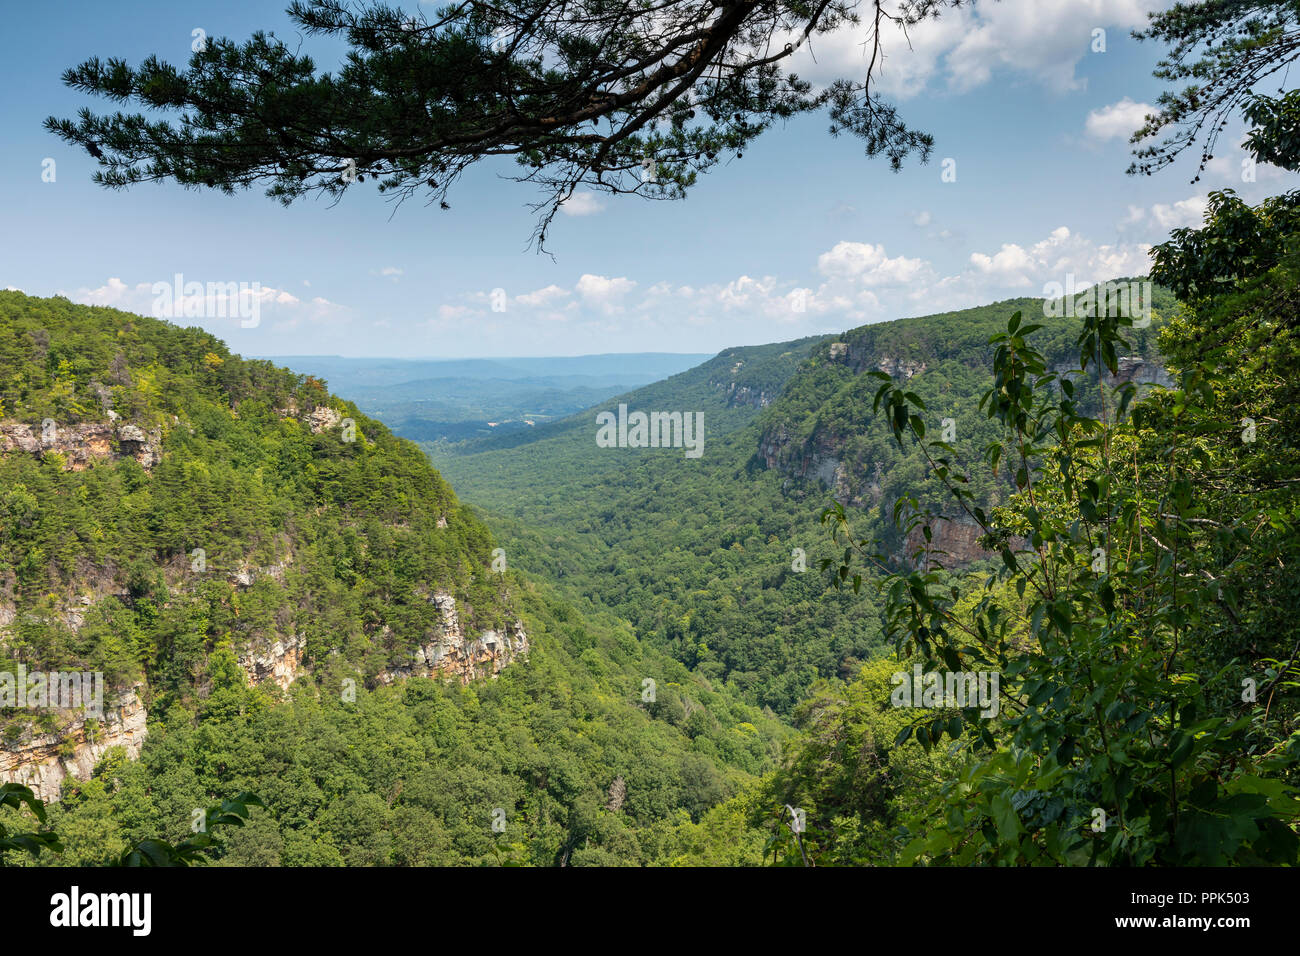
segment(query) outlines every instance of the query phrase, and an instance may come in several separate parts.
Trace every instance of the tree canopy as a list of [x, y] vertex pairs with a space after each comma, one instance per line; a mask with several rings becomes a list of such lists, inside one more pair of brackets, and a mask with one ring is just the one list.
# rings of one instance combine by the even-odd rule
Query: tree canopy
[[[355, 4], [340, 0], [294, 0], [287, 14], [306, 34], [343, 40], [349, 48], [342, 66], [331, 73], [266, 31], [242, 43], [225, 38], [201, 39], [184, 71], [151, 55], [136, 69], [120, 59], [90, 59], [63, 74], [69, 87], [177, 117], [153, 122], [141, 113], [98, 116], [83, 108], [77, 120], [48, 118], [46, 128], [91, 153], [101, 164], [95, 181], [111, 188], [167, 179], [188, 187], [233, 191], [258, 185], [285, 204], [312, 193], [338, 197], [352, 184], [377, 181], [381, 191], [401, 199], [419, 194], [446, 208], [451, 188], [468, 168], [488, 157], [511, 157], [520, 168], [513, 178], [538, 184], [544, 190], [534, 239], [543, 244], [550, 219], [578, 186], [605, 192], [679, 199], [701, 174], [734, 155], [775, 123], [811, 111], [827, 110], [833, 132], [861, 137], [868, 156], [885, 155], [896, 170], [911, 153], [927, 160], [933, 137], [909, 127], [872, 85], [890, 29], [905, 29], [965, 0], [872, 0], [862, 12], [860, 0], [462, 0], [427, 16], [382, 4]], [[862, 25], [869, 54], [864, 74], [815, 87], [791, 68], [795, 52], [818, 36]]]
[[[1255, 126], [1260, 127], [1258, 86], [1284, 72], [1300, 53], [1300, 4], [1292, 0], [1197, 0], [1175, 3], [1170, 9], [1151, 14], [1148, 29], [1134, 32], [1137, 39], [1163, 41], [1169, 48], [1153, 75], [1172, 84], [1187, 81], [1186, 87], [1164, 91], [1157, 101], [1159, 109], [1133, 137], [1135, 159], [1128, 172], [1148, 175], [1173, 163], [1179, 155], [1199, 141], [1202, 146], [1198, 174], [1213, 157], [1219, 135], [1239, 112]], [[1277, 163], [1277, 153], [1257, 156], [1262, 161]], [[1273, 136], [1271, 140], [1281, 146], [1285, 142]], [[1164, 140], [1154, 142], [1163, 133]]]

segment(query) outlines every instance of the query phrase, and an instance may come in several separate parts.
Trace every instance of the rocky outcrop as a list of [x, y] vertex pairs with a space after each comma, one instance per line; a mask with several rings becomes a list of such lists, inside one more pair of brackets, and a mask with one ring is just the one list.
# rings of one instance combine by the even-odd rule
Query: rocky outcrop
[[796, 446], [785, 425], [781, 424], [770, 429], [760, 437], [759, 456], [768, 470], [776, 470], [793, 478], [821, 481], [835, 499], [846, 505], [857, 506], [880, 500], [880, 467], [876, 464], [872, 480], [864, 485], [852, 481], [852, 468], [843, 459], [842, 452], [833, 435], [820, 434], [802, 446]]
[[1158, 385], [1164, 387], [1173, 387], [1174, 383], [1173, 378], [1163, 366], [1156, 362], [1137, 356], [1119, 357], [1117, 364], [1117, 375], [1107, 377], [1114, 384], [1132, 382], [1139, 385]]
[[[756, 408], [762, 408], [768, 406], [773, 401], [775, 396], [766, 390], [739, 385], [733, 382], [725, 387], [727, 395], [727, 404], [731, 407], [746, 406]], [[716, 388], [723, 389], [723, 383], [712, 383]]]
[[809, 476], [820, 480], [829, 488], [833, 489], [847, 478], [844, 465], [839, 458], [831, 455], [815, 456], [809, 461], [806, 471]]
[[884, 372], [895, 378], [909, 379], [924, 372], [928, 366], [924, 362], [888, 356], [884, 356], [877, 362], [875, 367], [880, 371]]
[[[1116, 374], [1106, 373], [1106, 384], [1113, 388], [1131, 382], [1139, 386], [1152, 386], [1173, 387], [1175, 383], [1171, 375], [1159, 362], [1139, 356], [1124, 356], [1118, 358]], [[1077, 361], [1055, 363], [1052, 367], [1052, 371], [1060, 376], [1076, 380], [1085, 375], [1079, 371]], [[1095, 366], [1090, 366], [1089, 374], [1095, 376]]]
[[477, 678], [496, 676], [509, 662], [527, 653], [528, 639], [521, 622], [516, 621], [504, 632], [489, 629], [474, 639], [467, 639], [463, 631], [454, 596], [439, 591], [430, 599], [440, 613], [441, 620], [432, 638], [418, 645], [412, 653], [410, 663], [384, 670], [378, 676], [379, 683], [388, 684], [398, 679], [414, 676], [454, 678], [466, 684]]
[[[251, 686], [272, 682], [285, 691], [300, 674], [306, 638], [291, 632], [291, 618], [286, 609], [282, 609], [283, 619], [277, 614], [277, 629], [281, 632], [273, 637], [255, 636], [241, 646], [236, 659], [246, 675]], [[293, 560], [291, 553], [281, 561], [267, 566], [254, 566], [245, 562], [227, 573], [228, 582], [241, 590], [250, 589], [258, 579], [268, 579], [283, 586], [286, 573]]]
[[[746, 406], [758, 409], [768, 406], [777, 397], [776, 393], [732, 380], [711, 380], [709, 384], [711, 388], [725, 393], [728, 407], [737, 407]], [[738, 363], [736, 367], [730, 371], [733, 376], [737, 373], [742, 363]]]
[[759, 454], [767, 469], [772, 470], [777, 469], [781, 464], [782, 457], [789, 445], [791, 438], [785, 424], [780, 424], [766, 432], [760, 437], [759, 448]]
[[856, 375], [872, 369], [884, 372], [895, 378], [909, 379], [927, 370], [927, 362], [904, 358], [900, 356], [880, 355], [870, 348], [865, 348], [860, 344], [855, 346], [847, 342], [831, 342], [828, 347], [828, 358], [830, 362], [847, 365]]
[[261, 638], [255, 639], [245, 646], [237, 656], [238, 663], [245, 673], [251, 686], [256, 686], [268, 681], [275, 684], [282, 690], [287, 690], [297, 677], [301, 669], [305, 640], [302, 636], [294, 634], [286, 638], [272, 641]]
[[137, 425], [113, 420], [62, 426], [49, 419], [38, 425], [9, 421], [0, 422], [0, 454], [23, 452], [39, 456], [55, 452], [63, 457], [65, 470], [80, 471], [97, 461], [133, 458], [148, 471], [161, 460], [162, 431], [159, 427], [147, 430]]
[[231, 583], [242, 589], [250, 588], [258, 578], [268, 578], [283, 585], [286, 571], [292, 562], [292, 555], [283, 560], [274, 564], [263, 566], [253, 566], [245, 563], [228, 573], [228, 579]]
[[757, 409], [769, 406], [779, 393], [744, 383], [737, 378], [745, 363], [738, 360], [731, 366], [727, 377], [709, 381], [709, 387], [725, 393], [728, 407], [748, 406]]
[[340, 412], [327, 406], [317, 406], [308, 417], [308, 421], [311, 432], [317, 434], [339, 424], [343, 417]]
[[86, 716], [81, 713], [70, 714], [69, 723], [57, 730], [46, 733], [24, 735], [0, 748], [0, 782], [14, 782], [29, 786], [39, 798], [48, 802], [59, 799], [64, 782], [70, 777], [79, 780], [88, 780], [99, 761], [114, 747], [122, 747], [130, 759], [138, 756], [146, 736], [147, 712], [138, 687], [110, 701], [105, 701], [103, 718], [88, 725]]
[[[949, 569], [960, 567], [979, 559], [991, 557], [996, 553], [983, 549], [978, 542], [984, 532], [975, 520], [964, 514], [936, 521], [931, 524], [932, 541], [929, 546], [933, 553], [931, 560]], [[907, 534], [901, 553], [896, 556], [898, 561], [911, 567], [917, 567], [924, 563], [925, 555], [917, 552], [925, 546], [924, 533], [918, 525]], [[1012, 539], [1012, 549], [1016, 550], [1025, 546], [1022, 539]]]
[[4, 586], [0, 585], [0, 647], [4, 644], [13, 625], [19, 621], [58, 625], [76, 633], [83, 627], [87, 616], [95, 605], [109, 597], [124, 603], [130, 601], [129, 592], [125, 587], [119, 587], [109, 578], [104, 580], [80, 582], [85, 593], [66, 596], [45, 613], [26, 611], [20, 613], [13, 601], [12, 593], [6, 594]]
[[161, 429], [154, 429], [148, 432], [138, 426], [129, 423], [119, 425], [117, 431], [118, 442], [121, 456], [132, 456], [143, 468], [150, 469], [161, 461]]

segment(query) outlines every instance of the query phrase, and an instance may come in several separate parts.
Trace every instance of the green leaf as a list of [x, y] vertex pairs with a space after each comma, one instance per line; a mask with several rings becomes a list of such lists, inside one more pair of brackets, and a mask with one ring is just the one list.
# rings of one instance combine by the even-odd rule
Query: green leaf
[[1022, 831], [1023, 827], [1010, 799], [1005, 792], [1000, 792], [994, 795], [991, 805], [991, 811], [997, 830], [998, 842], [1006, 844], [1013, 843]]

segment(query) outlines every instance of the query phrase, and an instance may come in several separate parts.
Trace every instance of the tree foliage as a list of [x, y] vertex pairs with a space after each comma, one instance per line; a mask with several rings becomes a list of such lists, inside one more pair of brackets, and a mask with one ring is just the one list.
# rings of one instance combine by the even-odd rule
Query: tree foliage
[[[1172, 84], [1186, 82], [1185, 86], [1163, 92], [1157, 101], [1159, 108], [1133, 136], [1135, 158], [1128, 172], [1148, 175], [1171, 164], [1186, 150], [1201, 142], [1197, 180], [1215, 154], [1219, 136], [1239, 112], [1294, 158], [1294, 146], [1261, 123], [1261, 112], [1270, 110], [1269, 99], [1258, 95], [1258, 87], [1282, 72], [1284, 83], [1287, 69], [1300, 53], [1300, 5], [1293, 0], [1186, 0], [1150, 15], [1150, 26], [1133, 34], [1140, 40], [1156, 40], [1169, 46], [1154, 75]], [[1278, 152], [1257, 157], [1281, 166]], [[1289, 136], [1294, 136], [1294, 105], [1290, 106]], [[1294, 94], [1288, 94], [1287, 101], [1293, 104]]]
[[[702, 173], [734, 156], [774, 124], [809, 111], [828, 111], [832, 132], [858, 136], [869, 156], [884, 154], [896, 170], [910, 153], [928, 159], [933, 137], [910, 128], [871, 85], [884, 57], [887, 31], [902, 30], [963, 0], [871, 0], [860, 13], [858, 0], [564, 0], [465, 0], [415, 15], [387, 4], [354, 4], [343, 0], [293, 0], [288, 16], [307, 35], [343, 40], [349, 49], [341, 67], [331, 73], [265, 31], [240, 44], [224, 37], [202, 41], [184, 71], [151, 56], [135, 69], [119, 58], [88, 60], [63, 75], [72, 88], [177, 117], [153, 121], [143, 113], [96, 115], [84, 109], [76, 120], [48, 118], [47, 128], [91, 153], [101, 165], [95, 181], [112, 188], [163, 180], [231, 192], [257, 184], [285, 204], [313, 192], [338, 198], [350, 185], [372, 179], [381, 191], [398, 198], [423, 195], [445, 207], [452, 186], [480, 159], [506, 157], [519, 165], [513, 178], [535, 183], [544, 191], [535, 238], [542, 244], [552, 216], [576, 188], [679, 199]], [[815, 88], [789, 67], [795, 52], [817, 37], [861, 26], [871, 55], [864, 75]]]

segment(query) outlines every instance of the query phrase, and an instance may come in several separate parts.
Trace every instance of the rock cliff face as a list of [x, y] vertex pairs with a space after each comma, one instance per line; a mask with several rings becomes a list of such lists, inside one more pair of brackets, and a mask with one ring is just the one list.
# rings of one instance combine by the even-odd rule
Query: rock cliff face
[[774, 395], [766, 390], [752, 388], [748, 386], [733, 387], [729, 397], [729, 404], [736, 406], [744, 405], [756, 408], [766, 407], [773, 401]]
[[[65, 714], [58, 729], [44, 733], [29, 732], [15, 739], [0, 740], [0, 782], [19, 782], [31, 787], [43, 801], [57, 801], [67, 778], [88, 779], [96, 765], [112, 747], [122, 746], [130, 759], [138, 756], [145, 740], [147, 714], [139, 686], [105, 703], [102, 719], [88, 726], [84, 714]], [[414, 649], [409, 664], [382, 671], [377, 678], [384, 685], [415, 676], [451, 679], [465, 683], [497, 675], [509, 662], [528, 654], [529, 640], [521, 622], [516, 621], [503, 631], [488, 629], [472, 639], [465, 635], [454, 596], [439, 591], [430, 598], [442, 616], [434, 633]], [[292, 635], [274, 640], [258, 638], [238, 649], [237, 660], [252, 686], [269, 682], [286, 691], [303, 672], [304, 637]], [[89, 599], [83, 598], [69, 605], [59, 620], [73, 630], [80, 626]], [[246, 588], [260, 572], [273, 577], [274, 569], [243, 569], [233, 573], [233, 583]], [[16, 620], [15, 609], [0, 604], [0, 629]]]
[[38, 797], [48, 802], [59, 799], [64, 781], [69, 777], [81, 780], [88, 779], [97, 763], [114, 747], [122, 747], [130, 758], [138, 757], [146, 736], [147, 712], [138, 687], [105, 703], [102, 719], [88, 725], [86, 716], [81, 713], [58, 712], [69, 721], [62, 727], [49, 733], [26, 734], [15, 741], [5, 741], [0, 751], [0, 782], [16, 782], [31, 787]]
[[710, 387], [726, 394], [728, 407], [748, 406], [756, 409], [766, 407], [776, 398], [778, 394], [765, 389], [745, 384], [738, 378], [745, 363], [738, 360], [729, 370], [729, 376], [722, 379], [711, 379], [709, 383]]
[[726, 393], [728, 405], [732, 407], [747, 406], [755, 408], [762, 408], [768, 406], [774, 400], [775, 395], [767, 390], [754, 388], [734, 382], [711, 381], [710, 386]]
[[881, 472], [878, 463], [874, 468], [867, 482], [853, 482], [848, 464], [844, 461], [839, 441], [832, 434], [820, 433], [802, 446], [796, 446], [785, 425], [779, 425], [761, 435], [758, 454], [767, 469], [781, 472], [793, 478], [822, 481], [836, 501], [856, 507], [879, 502]]
[[316, 434], [333, 427], [341, 422], [343, 417], [337, 410], [327, 406], [317, 406], [308, 417], [308, 423], [312, 433]]
[[[255, 637], [237, 649], [237, 661], [252, 687], [270, 681], [283, 690], [287, 690], [301, 672], [306, 639], [295, 633], [282, 633], [272, 637]], [[292, 561], [291, 554], [279, 563], [257, 568], [245, 563], [227, 574], [228, 582], [241, 590], [252, 587], [258, 578], [265, 578], [283, 584], [286, 572]], [[287, 616], [283, 624], [287, 630]]]
[[[983, 549], [979, 543], [982, 532], [977, 522], [963, 513], [945, 520], [937, 520], [931, 525], [932, 537], [930, 548], [934, 551], [933, 560], [947, 569], [958, 568], [980, 559], [994, 557], [997, 553]], [[925, 544], [923, 532], [918, 526], [908, 533], [900, 553], [896, 556], [899, 562], [911, 567], [918, 567], [924, 563], [925, 555], [918, 553]], [[1026, 544], [1024, 538], [1012, 537], [1010, 544], [1013, 551], [1023, 549]]]
[[40, 456], [49, 453], [63, 455], [65, 470], [82, 471], [94, 461], [133, 457], [144, 469], [150, 469], [161, 460], [162, 431], [158, 428], [147, 430], [137, 425], [115, 421], [85, 423], [62, 426], [50, 419], [36, 426], [14, 421], [0, 421], [0, 455], [18, 451]]
[[856, 375], [869, 370], [877, 370], [885, 372], [895, 378], [909, 379], [925, 371], [927, 367], [926, 362], [890, 355], [879, 355], [875, 351], [845, 342], [835, 342], [829, 344], [828, 357], [831, 362], [847, 365]]
[[299, 675], [302, 665], [302, 657], [305, 646], [305, 639], [298, 635], [292, 635], [286, 639], [272, 641], [256, 639], [241, 649], [237, 656], [238, 663], [245, 673], [250, 685], [256, 686], [269, 681], [275, 684], [282, 690], [287, 690]]
[[[1113, 388], [1131, 382], [1139, 386], [1152, 386], [1173, 387], [1174, 383], [1173, 379], [1163, 366], [1158, 363], [1139, 356], [1124, 356], [1118, 358], [1116, 375], [1112, 375], [1107, 371], [1106, 380], [1108, 385]], [[1055, 373], [1075, 379], [1080, 377], [1076, 363], [1057, 363], [1051, 368]]]
[[785, 424], [780, 424], [760, 435], [759, 454], [768, 470], [780, 468], [782, 456], [790, 442], [791, 437]]
[[1113, 379], [1115, 383], [1133, 382], [1139, 385], [1158, 385], [1164, 387], [1172, 387], [1175, 382], [1163, 366], [1155, 362], [1147, 360], [1139, 356], [1130, 357], [1119, 357], [1117, 365], [1117, 374]]
[[409, 664], [383, 671], [377, 676], [381, 683], [388, 684], [398, 679], [413, 676], [453, 678], [466, 683], [478, 678], [495, 676], [507, 663], [527, 653], [528, 639], [521, 622], [515, 621], [504, 633], [489, 629], [473, 639], [467, 639], [463, 631], [454, 596], [439, 591], [430, 598], [441, 614], [441, 622], [432, 638], [416, 647]]
[[[893, 503], [882, 501], [885, 478], [880, 463], [855, 461], [847, 450], [850, 439], [820, 425], [809, 437], [800, 437], [796, 422], [773, 420], [759, 436], [756, 458], [767, 468], [787, 477], [787, 488], [801, 482], [821, 483], [834, 499], [845, 505], [858, 508], [880, 505], [883, 511]], [[977, 523], [963, 513], [932, 524], [932, 549], [944, 553], [935, 556], [945, 567], [956, 568], [992, 555], [978, 544], [982, 533]], [[910, 379], [927, 371], [926, 362], [877, 353], [846, 342], [831, 342], [826, 352], [829, 362], [846, 365], [856, 375], [879, 369], [897, 381]], [[1110, 389], [1132, 381], [1142, 391], [1151, 386], [1173, 386], [1172, 377], [1157, 360], [1140, 356], [1119, 357], [1117, 374], [1105, 376]], [[915, 565], [917, 552], [925, 542], [920, 528], [910, 532], [893, 556], [900, 563]], [[1051, 369], [1059, 375], [1077, 377], [1077, 363], [1062, 362]], [[1022, 539], [1012, 538], [1013, 550], [1025, 547]]]
[[888, 356], [883, 356], [875, 366], [878, 370], [886, 373], [895, 378], [909, 379], [916, 375], [923, 373], [927, 367], [926, 363], [917, 361]]

